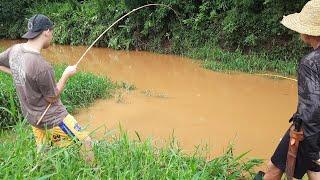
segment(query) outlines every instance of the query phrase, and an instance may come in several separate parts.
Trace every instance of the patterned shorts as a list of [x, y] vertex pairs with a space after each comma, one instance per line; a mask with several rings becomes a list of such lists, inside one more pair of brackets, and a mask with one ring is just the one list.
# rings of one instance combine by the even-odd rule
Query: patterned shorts
[[54, 145], [60, 147], [65, 147], [70, 145], [75, 141], [82, 141], [89, 137], [89, 133], [81, 128], [78, 123], [73, 116], [69, 115], [59, 124], [59, 125], [47, 130], [40, 129], [32, 126], [32, 128], [35, 138], [37, 146], [38, 145], [46, 145], [44, 144]]

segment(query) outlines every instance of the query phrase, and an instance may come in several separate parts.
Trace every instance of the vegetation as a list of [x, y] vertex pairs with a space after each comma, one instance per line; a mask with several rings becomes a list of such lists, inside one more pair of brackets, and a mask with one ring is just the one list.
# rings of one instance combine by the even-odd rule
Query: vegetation
[[[67, 108], [70, 113], [74, 112], [76, 108], [84, 107], [88, 105], [98, 98], [110, 97], [111, 93], [115, 86], [109, 79], [102, 77], [97, 76], [90, 73], [79, 72], [73, 77], [69, 80], [61, 97], [62, 102]], [[0, 128], [7, 128], [15, 124], [18, 119], [19, 115], [21, 114], [19, 101], [12, 81], [12, 77], [3, 73], [0, 73]], [[60, 78], [65, 68], [62, 64], [55, 67], [57, 79]]]
[[[5, 0], [0, 6], [0, 38], [19, 38], [27, 30], [20, 27], [26, 27], [26, 19], [37, 13], [47, 14], [56, 24], [54, 41], [59, 44], [88, 45], [110, 24], [130, 10], [141, 5], [149, 3], [161, 3], [170, 5], [177, 12], [178, 16], [170, 9], [162, 7], [150, 7], [131, 15], [110, 31], [98, 42], [96, 46], [118, 49], [134, 49], [176, 54], [207, 60], [205, 67], [218, 70], [262, 71], [267, 70], [280, 72], [286, 74], [295, 74], [294, 64], [309, 50], [299, 42], [298, 35], [282, 26], [280, 22], [283, 16], [295, 12], [299, 12], [307, 0], [293, 0], [291, 4], [284, 0], [217, 0], [213, 1], [177, 0], [137, 0], [133, 1], [123, 0], [86, 0], [81, 2], [74, 0], [35, 1], [31, 2], [26, 0]], [[203, 58], [203, 53], [211, 58]], [[290, 63], [288, 67], [284, 64]], [[259, 62], [258, 65], [252, 62]]]
[[[284, 15], [300, 11], [307, 0], [293, 0], [289, 3], [284, 0], [217, 0], [213, 1], [195, 0], [89, 0], [80, 1], [72, 0], [2, 0], [0, 4], [0, 38], [9, 39], [20, 38], [26, 31], [27, 18], [37, 13], [48, 15], [55, 23], [54, 42], [59, 44], [82, 45], [89, 45], [107, 27], [117, 19], [132, 9], [147, 3], [161, 3], [169, 5], [177, 12], [178, 16], [171, 10], [163, 7], [152, 7], [144, 9], [132, 15], [121, 22], [101, 39], [95, 46], [132, 50], [143, 50], [181, 55], [204, 61], [203, 66], [213, 70], [232, 71], [236, 70], [248, 72], [271, 71], [294, 76], [296, 63], [308, 49], [300, 43], [298, 35], [283, 27], [279, 22]], [[83, 178], [106, 179], [246, 179], [252, 176], [253, 168], [262, 162], [258, 160], [244, 160], [243, 155], [236, 157], [232, 152], [232, 148], [228, 149], [225, 154], [208, 162], [201, 154], [186, 155], [172, 142], [168, 147], [159, 149], [152, 146], [151, 141], [129, 140], [125, 132], [119, 137], [113, 137], [113, 141], [101, 141], [97, 142], [94, 149], [96, 156], [97, 166], [92, 167], [87, 165], [80, 157], [78, 153], [79, 148], [78, 143], [65, 149], [53, 147], [47, 154], [36, 154], [34, 139], [30, 128], [21, 117], [19, 104], [11, 78], [4, 74], [0, 73], [0, 179], [28, 179], [33, 178], [48, 179]], [[114, 88], [122, 87], [126, 90], [135, 89], [133, 85], [122, 83], [114, 85], [110, 80], [87, 73], [78, 73], [68, 84], [61, 98], [63, 102], [71, 112], [77, 108], [86, 106], [97, 98], [108, 97]], [[57, 79], [63, 71], [63, 66], [55, 66]], [[148, 96], [158, 96], [150, 91], [140, 92]], [[8, 127], [14, 127], [9, 131], [3, 129]]]
[[185, 155], [173, 140], [168, 147], [159, 149], [152, 146], [151, 141], [129, 140], [128, 136], [124, 133], [120, 136], [108, 135], [112, 137], [110, 141], [100, 141], [95, 144], [94, 149], [96, 157], [96, 166], [90, 166], [84, 162], [79, 153], [79, 145], [74, 145], [63, 149], [54, 147], [44, 154], [37, 154], [31, 128], [26, 125], [24, 121], [20, 121], [13, 130], [14, 136], [12, 132], [4, 131], [0, 132], [0, 136], [6, 138], [3, 142], [0, 138], [0, 179], [49, 179], [147, 179], [246, 179], [253, 175], [253, 168], [262, 163], [257, 159], [247, 160], [243, 159], [245, 154], [238, 156], [234, 156], [232, 152], [232, 147], [228, 149], [225, 154], [208, 161], [198, 153], [191, 155]]
[[[63, 103], [67, 108], [68, 111], [71, 112], [78, 108], [86, 107], [97, 99], [102, 98], [110, 98], [114, 89], [116, 88], [116, 84], [115, 84], [109, 79], [105, 77], [95, 75], [91, 73], [85, 72], [79, 72], [73, 77], [69, 80], [66, 86], [64, 91], [61, 96], [61, 99]], [[66, 66], [62, 65], [57, 65], [59, 66], [55, 66], [56, 75], [56, 79], [60, 79], [61, 76]]]
[[271, 62], [266, 54], [261, 54], [259, 55], [255, 53], [250, 55], [243, 54], [238, 50], [234, 52], [227, 52], [222, 50], [218, 48], [216, 49], [212, 49], [206, 47], [202, 48], [199, 48], [195, 50], [189, 52], [189, 56], [193, 58], [202, 59], [204, 60], [203, 67], [217, 71], [235, 71], [235, 70], [239, 71], [252, 73], [259, 72], [270, 72], [287, 75], [295, 75], [296, 73], [297, 62], [293, 61], [273, 60]]

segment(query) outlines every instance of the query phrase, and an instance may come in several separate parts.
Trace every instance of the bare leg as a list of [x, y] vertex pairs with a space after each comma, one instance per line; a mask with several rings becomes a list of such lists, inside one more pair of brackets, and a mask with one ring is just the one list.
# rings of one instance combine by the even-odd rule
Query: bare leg
[[50, 148], [48, 137], [48, 132], [45, 130], [40, 129], [32, 126], [32, 128], [36, 142], [36, 150], [38, 154], [42, 153], [46, 153]]
[[281, 180], [281, 178], [283, 174], [283, 172], [278, 168], [270, 161], [269, 160], [267, 172], [265, 173], [264, 180]]
[[83, 140], [81, 149], [80, 153], [87, 163], [91, 164], [92, 166], [94, 163], [94, 157], [93, 146], [93, 142], [91, 138], [89, 137], [87, 137], [87, 138]]
[[50, 150], [50, 146], [46, 144], [38, 144], [36, 148], [38, 154], [45, 153], [46, 153]]
[[320, 172], [307, 171], [308, 179], [311, 180], [319, 180], [320, 178]]

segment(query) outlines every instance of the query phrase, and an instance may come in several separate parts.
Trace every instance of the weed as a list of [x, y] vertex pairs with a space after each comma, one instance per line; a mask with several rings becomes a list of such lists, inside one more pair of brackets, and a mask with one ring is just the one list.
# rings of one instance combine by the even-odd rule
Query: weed
[[164, 98], [168, 98], [168, 95], [164, 93], [160, 93], [149, 90], [144, 90], [140, 92], [142, 93], [140, 94], [142, 94], [149, 97]]

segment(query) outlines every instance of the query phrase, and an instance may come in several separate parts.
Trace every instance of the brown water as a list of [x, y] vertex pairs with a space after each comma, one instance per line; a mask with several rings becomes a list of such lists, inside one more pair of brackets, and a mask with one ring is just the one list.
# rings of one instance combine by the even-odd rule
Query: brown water
[[[144, 52], [134, 52], [118, 51], [102, 48], [93, 48], [81, 64], [81, 69], [99, 74], [106, 75], [113, 80], [124, 81], [134, 84], [138, 89], [134, 91], [125, 93], [114, 100], [99, 100], [90, 108], [81, 110], [75, 117], [83, 124], [89, 124], [89, 128], [92, 130], [102, 126], [109, 130], [118, 129], [119, 124], [133, 136], [136, 130], [143, 138], [152, 137], [157, 143], [169, 138], [174, 130], [174, 135], [186, 152], [192, 151], [197, 144], [207, 144], [210, 150], [209, 155], [221, 154], [230, 142], [235, 142], [236, 153], [250, 151], [250, 157], [268, 158], [273, 152], [282, 135], [288, 127], [288, 120], [296, 108], [297, 99], [296, 94], [296, 83], [286, 80], [275, 80], [259, 76], [244, 74], [228, 74], [214, 72], [200, 68], [198, 64], [188, 59], [175, 56], [160, 55]], [[45, 57], [52, 62], [74, 64], [87, 48], [83, 47], [61, 46], [53, 46], [48, 50], [43, 51]], [[8, 46], [15, 41], [0, 41], [0, 46]], [[104, 129], [97, 130], [97, 136], [103, 137]]]

